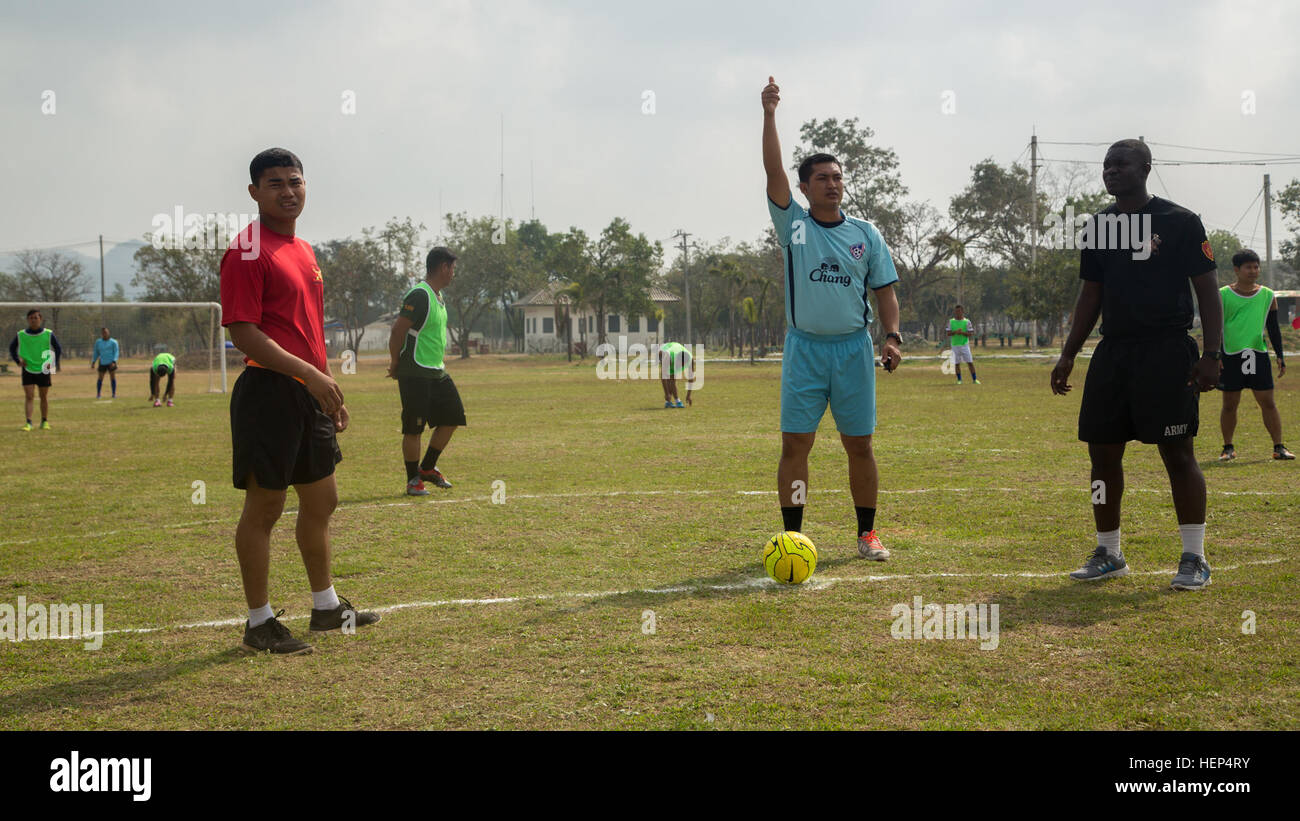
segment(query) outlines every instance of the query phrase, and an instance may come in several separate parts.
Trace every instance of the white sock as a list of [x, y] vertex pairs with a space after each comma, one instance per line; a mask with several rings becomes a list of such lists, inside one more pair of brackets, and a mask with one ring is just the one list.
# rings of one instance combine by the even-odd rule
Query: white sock
[[333, 586], [332, 585], [324, 591], [312, 591], [313, 609], [322, 610], [331, 610], [337, 608], [340, 603]]
[[1105, 548], [1108, 555], [1114, 557], [1118, 557], [1122, 555], [1120, 544], [1120, 535], [1121, 531], [1118, 527], [1116, 530], [1105, 532], [1097, 532], [1097, 540], [1099, 545]]
[[275, 616], [269, 602], [261, 607], [249, 610], [249, 616], [248, 620], [250, 628], [254, 628], [259, 626]]
[[1184, 553], [1192, 553], [1204, 558], [1204, 545], [1205, 523], [1199, 524], [1179, 524], [1179, 530]]

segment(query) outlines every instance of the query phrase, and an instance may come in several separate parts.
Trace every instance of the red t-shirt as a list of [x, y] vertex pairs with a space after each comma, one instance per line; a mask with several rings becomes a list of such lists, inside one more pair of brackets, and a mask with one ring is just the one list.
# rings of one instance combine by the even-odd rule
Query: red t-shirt
[[[323, 322], [323, 278], [311, 245], [300, 237], [278, 234], [256, 221], [245, 228], [225, 252], [220, 267], [220, 284], [223, 327], [238, 322], [251, 322], [288, 352], [325, 372], [327, 367]], [[252, 241], [252, 231], [258, 231], [256, 253]], [[245, 363], [257, 365], [246, 357]]]

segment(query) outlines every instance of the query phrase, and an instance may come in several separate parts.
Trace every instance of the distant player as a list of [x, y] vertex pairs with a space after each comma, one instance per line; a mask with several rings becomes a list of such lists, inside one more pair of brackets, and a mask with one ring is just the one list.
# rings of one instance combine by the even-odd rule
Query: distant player
[[[1146, 181], [1152, 167], [1150, 149], [1139, 140], [1123, 140], [1110, 146], [1103, 163], [1103, 183], [1116, 202], [1092, 218], [1094, 245], [1081, 251], [1080, 276], [1084, 282], [1073, 313], [1073, 325], [1051, 377], [1052, 392], [1064, 396], [1075, 358], [1100, 315], [1102, 336], [1087, 371], [1077, 433], [1090, 449], [1093, 508], [1098, 546], [1082, 568], [1070, 574], [1073, 579], [1090, 581], [1128, 574], [1120, 543], [1120, 504], [1124, 486], [1123, 457], [1129, 439], [1157, 445], [1170, 481], [1183, 551], [1171, 587], [1180, 590], [1200, 590], [1210, 583], [1210, 568], [1204, 554], [1207, 489], [1192, 446], [1198, 429], [1198, 392], [1211, 390], [1219, 380], [1222, 315], [1212, 250], [1200, 219], [1189, 210], [1147, 193]], [[1206, 351], [1202, 356], [1188, 333], [1193, 321], [1193, 288], [1200, 311]]]
[[664, 394], [665, 408], [681, 408], [685, 407], [679, 397], [676, 382], [678, 375], [684, 376], [686, 382], [686, 405], [692, 405], [691, 395], [694, 378], [692, 355], [686, 346], [676, 342], [668, 342], [659, 347], [659, 362], [662, 386]]
[[1265, 344], [1265, 330], [1278, 358], [1278, 378], [1284, 376], [1286, 369], [1278, 316], [1278, 306], [1273, 290], [1258, 284], [1260, 265], [1257, 253], [1247, 249], [1234, 254], [1232, 261], [1237, 281], [1220, 289], [1224, 313], [1224, 358], [1220, 388], [1224, 394], [1220, 421], [1225, 444], [1219, 459], [1224, 462], [1237, 457], [1232, 441], [1237, 421], [1237, 411], [1243, 388], [1250, 388], [1261, 410], [1264, 424], [1273, 441], [1273, 460], [1291, 460], [1296, 457], [1282, 443], [1281, 417], [1274, 400], [1273, 379]]
[[[406, 493], [414, 496], [429, 495], [423, 481], [428, 481], [441, 488], [452, 488], [451, 484], [437, 468], [437, 460], [448, 444], [456, 428], [467, 424], [463, 404], [455, 384], [443, 367], [447, 332], [447, 313], [441, 292], [454, 280], [456, 256], [448, 247], [434, 247], [426, 257], [426, 277], [404, 296], [402, 307], [390, 333], [388, 376], [397, 380], [401, 402], [402, 450], [407, 478]], [[426, 426], [432, 429], [427, 451], [420, 462], [421, 437]]]
[[32, 309], [26, 315], [28, 327], [18, 332], [9, 347], [11, 359], [20, 366], [22, 372], [21, 383], [24, 389], [26, 422], [21, 430], [32, 431], [32, 412], [35, 393], [39, 390], [41, 417], [40, 429], [51, 430], [48, 420], [48, 393], [52, 383], [51, 375], [58, 371], [62, 353], [61, 345], [51, 330], [43, 327], [43, 317], [39, 309]]
[[955, 306], [954, 317], [950, 319], [947, 333], [950, 339], [954, 365], [958, 384], [962, 384], [962, 375], [960, 365], [964, 363], [968, 364], [973, 384], [981, 384], [977, 378], [969, 343], [969, 338], [974, 334], [974, 326], [970, 319], [964, 317], [964, 308], [960, 304]]
[[[274, 147], [259, 154], [251, 161], [249, 195], [258, 203], [259, 217], [237, 236], [223, 257], [219, 274], [224, 326], [229, 326], [232, 344], [244, 353], [247, 366], [232, 390], [230, 407], [234, 486], [245, 491], [245, 503], [234, 538], [249, 613], [242, 645], [245, 651], [288, 655], [311, 652], [311, 646], [295, 637], [278, 619], [269, 602], [270, 538], [285, 504], [289, 484], [299, 497], [295, 536], [312, 590], [311, 631], [348, 630], [380, 621], [378, 614], [357, 611], [335, 592], [331, 579], [329, 525], [338, 500], [334, 466], [342, 459], [335, 433], [347, 429], [349, 417], [340, 388], [332, 376], [326, 354], [323, 325], [323, 278], [310, 244], [294, 233], [307, 196], [302, 164], [292, 152]], [[256, 248], [250, 259], [245, 249]]]
[[874, 289], [885, 333], [881, 361], [887, 373], [900, 364], [899, 306], [892, 285], [898, 279], [890, 252], [876, 227], [867, 221], [848, 217], [841, 210], [844, 185], [841, 163], [829, 154], [814, 154], [799, 164], [799, 188], [810, 204], [806, 211], [793, 200], [783, 163], [775, 119], [780, 90], [771, 77], [761, 93], [763, 112], [763, 160], [769, 211], [785, 258], [787, 331], [781, 374], [781, 413], [782, 451], [778, 469], [778, 490], [785, 530], [800, 531], [808, 478], [808, 457], [828, 402], [849, 461], [849, 482], [856, 513], [858, 553], [864, 558], [882, 561], [890, 558], [874, 527], [879, 479], [871, 440], [876, 426], [876, 399], [873, 348], [867, 325], [873, 320], [867, 290]]
[[111, 337], [108, 329], [104, 326], [101, 330], [101, 337], [95, 341], [91, 365], [93, 369], [98, 362], [98, 376], [96, 386], [96, 399], [101, 397], [103, 380], [106, 373], [110, 375], [112, 398], [116, 397], [116, 374], [120, 349], [117, 340]]
[[157, 355], [152, 362], [150, 370], [150, 398], [155, 408], [161, 405], [159, 390], [162, 376], [167, 376], [167, 381], [164, 398], [168, 407], [173, 407], [174, 383], [176, 368], [174, 355], [164, 352]]

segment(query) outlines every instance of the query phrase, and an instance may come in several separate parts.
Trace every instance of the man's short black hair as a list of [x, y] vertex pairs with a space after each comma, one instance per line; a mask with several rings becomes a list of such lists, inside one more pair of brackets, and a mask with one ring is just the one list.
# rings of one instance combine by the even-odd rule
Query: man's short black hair
[[426, 257], [426, 269], [427, 273], [432, 273], [439, 265], [455, 262], [458, 258], [449, 248], [442, 246], [432, 248]]
[[154, 369], [155, 373], [160, 376], [169, 374], [170, 369], [167, 365], [160, 363]]
[[41, 314], [41, 310], [34, 308], [27, 312], [26, 318], [30, 319], [33, 314]]
[[798, 168], [798, 175], [800, 183], [808, 183], [811, 177], [813, 166], [820, 163], [832, 162], [839, 166], [842, 172], [843, 166], [836, 157], [827, 153], [817, 153], [808, 157], [801, 162]]
[[1132, 151], [1137, 153], [1142, 162], [1148, 165], [1152, 163], [1152, 155], [1150, 149], [1145, 142], [1135, 139], [1123, 139], [1112, 144], [1108, 150], [1113, 150], [1117, 148]]
[[959, 309], [960, 309], [964, 310], [964, 306], [961, 304], [957, 304], [954, 306], [954, 310]]
[[1240, 267], [1249, 262], [1260, 263], [1260, 256], [1254, 251], [1250, 249], [1242, 249], [1234, 254], [1231, 261], [1234, 268]]
[[266, 169], [281, 167], [289, 167], [296, 168], [299, 172], [303, 172], [303, 166], [299, 158], [293, 152], [278, 147], [264, 150], [255, 156], [250, 164], [250, 176], [253, 185], [258, 185], [262, 174]]

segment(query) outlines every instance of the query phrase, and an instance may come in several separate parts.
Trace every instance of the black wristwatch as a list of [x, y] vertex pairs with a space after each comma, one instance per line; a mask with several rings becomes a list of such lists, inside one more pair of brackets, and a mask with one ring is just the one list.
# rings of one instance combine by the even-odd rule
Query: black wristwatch
[[1212, 359], [1217, 361], [1221, 361], [1222, 357], [1222, 352], [1217, 350], [1213, 351], [1205, 351], [1202, 356], [1202, 358], [1208, 357]]
[[900, 347], [903, 341], [901, 335], [896, 332], [889, 332], [884, 335], [886, 339], [893, 337], [897, 341]]

